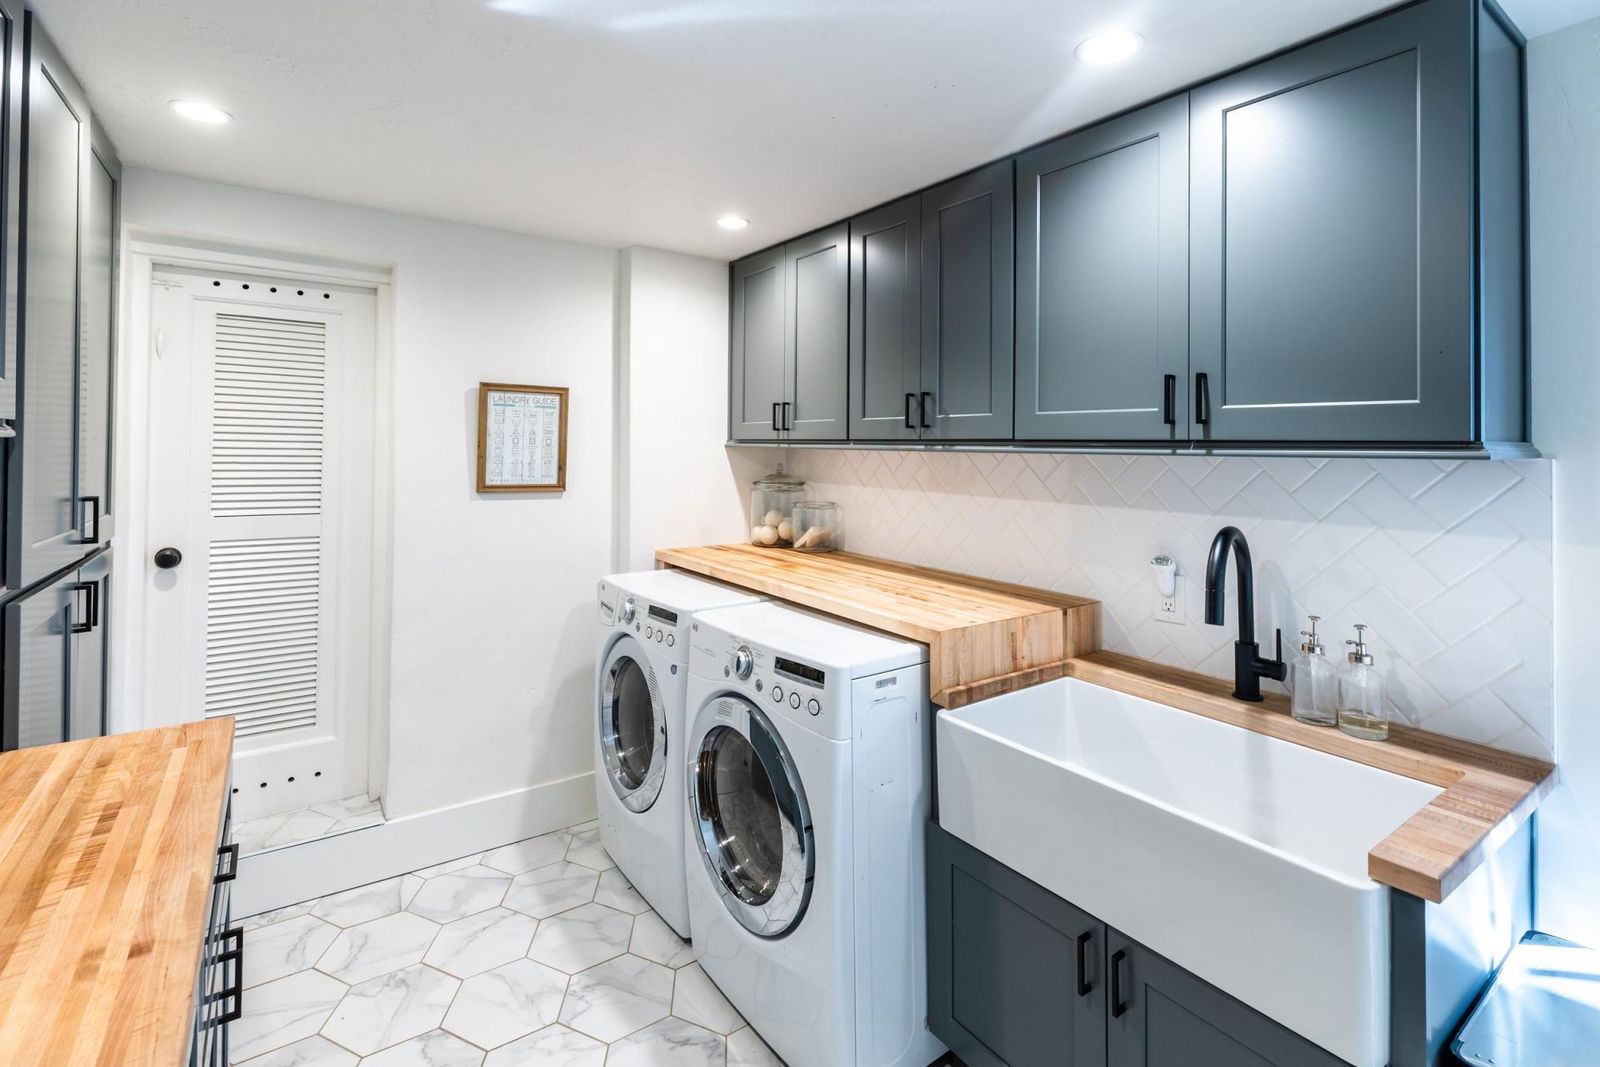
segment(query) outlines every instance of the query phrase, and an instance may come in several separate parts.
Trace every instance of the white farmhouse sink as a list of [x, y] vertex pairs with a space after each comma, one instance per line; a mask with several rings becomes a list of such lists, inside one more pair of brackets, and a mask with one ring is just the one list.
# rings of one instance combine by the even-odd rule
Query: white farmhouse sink
[[937, 715], [939, 821], [947, 831], [1358, 1067], [1382, 1067], [1388, 1060], [1389, 956], [1388, 890], [1366, 877], [1367, 851], [1442, 791], [1435, 787], [1080, 680], [1062, 679]]

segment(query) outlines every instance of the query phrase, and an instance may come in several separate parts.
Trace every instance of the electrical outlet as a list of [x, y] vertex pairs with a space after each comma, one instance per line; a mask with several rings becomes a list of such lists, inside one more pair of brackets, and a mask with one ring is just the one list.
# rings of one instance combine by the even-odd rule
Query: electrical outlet
[[1175, 579], [1173, 595], [1164, 596], [1158, 586], [1154, 593], [1154, 604], [1153, 619], [1158, 622], [1180, 625], [1186, 624], [1183, 609], [1184, 577], [1180, 574]]

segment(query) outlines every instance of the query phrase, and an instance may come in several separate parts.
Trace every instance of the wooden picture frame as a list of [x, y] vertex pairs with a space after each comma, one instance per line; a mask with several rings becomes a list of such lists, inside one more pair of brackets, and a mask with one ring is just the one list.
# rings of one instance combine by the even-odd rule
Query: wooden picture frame
[[476, 487], [478, 493], [549, 493], [565, 491], [569, 394], [568, 388], [479, 382]]

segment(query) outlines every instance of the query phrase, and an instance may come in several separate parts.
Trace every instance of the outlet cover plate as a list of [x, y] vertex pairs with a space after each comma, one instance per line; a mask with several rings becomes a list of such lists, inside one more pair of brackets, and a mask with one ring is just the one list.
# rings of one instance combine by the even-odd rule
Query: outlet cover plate
[[1154, 592], [1153, 615], [1154, 621], [1183, 626], [1186, 622], [1183, 608], [1184, 578], [1180, 573], [1175, 579], [1174, 590], [1172, 596], [1163, 596], [1157, 587]]

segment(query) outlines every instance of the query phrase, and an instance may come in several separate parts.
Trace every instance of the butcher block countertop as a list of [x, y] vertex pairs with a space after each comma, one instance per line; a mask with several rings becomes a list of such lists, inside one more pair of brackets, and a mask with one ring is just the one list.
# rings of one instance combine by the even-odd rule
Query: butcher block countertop
[[1527, 819], [1556, 782], [1553, 766], [1547, 762], [1398, 724], [1392, 726], [1388, 741], [1376, 742], [1354, 738], [1337, 729], [1303, 724], [1292, 718], [1287, 697], [1269, 693], [1259, 705], [1232, 699], [1230, 682], [1103, 650], [1068, 662], [1064, 674], [1440, 787], [1444, 791], [1368, 852], [1368, 875], [1375, 881], [1433, 902], [1441, 902], [1507, 837]]
[[1100, 618], [1098, 601], [844, 552], [809, 553], [744, 545], [659, 549], [656, 562], [693, 572], [928, 645], [932, 702], [942, 705], [955, 693], [1059, 663], [1099, 648]]
[[233, 730], [231, 718], [0, 753], [0, 1062], [6, 1065], [183, 1067], [193, 1026], [194, 997], [219, 839], [227, 801]]

